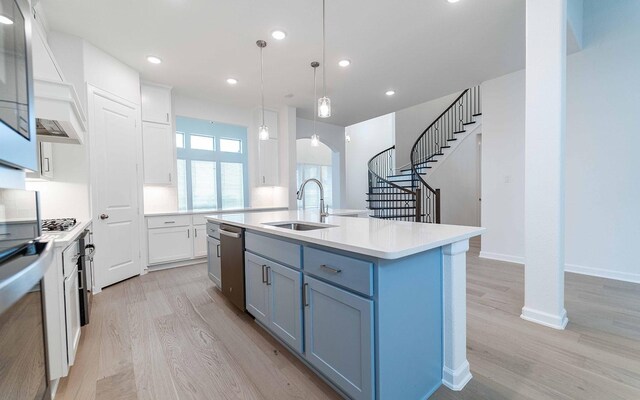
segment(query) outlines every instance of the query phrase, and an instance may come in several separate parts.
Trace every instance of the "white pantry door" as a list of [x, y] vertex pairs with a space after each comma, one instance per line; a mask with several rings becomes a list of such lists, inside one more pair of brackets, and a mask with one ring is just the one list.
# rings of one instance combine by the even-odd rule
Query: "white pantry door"
[[141, 273], [139, 210], [137, 160], [138, 156], [137, 123], [138, 107], [106, 97], [95, 90], [92, 92], [91, 151], [91, 164], [93, 179], [93, 226], [96, 249], [95, 264], [96, 285], [98, 290]]

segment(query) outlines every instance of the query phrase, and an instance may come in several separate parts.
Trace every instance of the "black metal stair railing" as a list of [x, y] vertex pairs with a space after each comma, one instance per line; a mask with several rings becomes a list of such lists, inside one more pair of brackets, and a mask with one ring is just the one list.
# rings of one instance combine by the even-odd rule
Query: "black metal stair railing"
[[395, 173], [395, 165], [394, 161], [395, 151], [395, 145], [373, 156], [368, 163], [368, 172], [369, 190], [367, 194], [368, 207], [373, 213], [372, 217], [384, 219], [389, 219], [411, 221], [419, 221], [421, 213], [419, 199], [419, 192], [410, 187], [403, 187], [389, 180], [388, 177]]
[[475, 123], [474, 117], [481, 115], [480, 100], [480, 87], [476, 86], [463, 91], [449, 107], [430, 125], [426, 128], [413, 145], [411, 152], [411, 175], [413, 192], [423, 194], [418, 196], [415, 206], [422, 211], [417, 214], [416, 222], [440, 223], [441, 219], [440, 204], [440, 189], [434, 189], [428, 184], [423, 176], [430, 167], [430, 164], [438, 161], [436, 157], [444, 155], [444, 150], [451, 147], [450, 143], [457, 140], [456, 135], [465, 132], [465, 126]]

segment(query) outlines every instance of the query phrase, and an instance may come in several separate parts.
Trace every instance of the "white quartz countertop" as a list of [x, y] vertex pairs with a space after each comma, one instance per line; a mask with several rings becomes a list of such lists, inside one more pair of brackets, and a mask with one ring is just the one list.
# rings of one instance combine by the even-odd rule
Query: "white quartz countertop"
[[149, 212], [145, 212], [145, 217], [163, 216], [180, 215], [189, 215], [212, 214], [237, 213], [242, 212], [256, 212], [269, 211], [286, 210], [286, 207], [269, 207], [267, 208], [252, 208], [229, 210], [220, 210], [216, 209], [208, 210], [177, 210], [169, 211]]
[[357, 218], [333, 215], [326, 218], [325, 223], [332, 226], [322, 229], [307, 231], [297, 231], [267, 225], [276, 222], [302, 222], [319, 223], [319, 211], [291, 211], [241, 213], [218, 215], [210, 215], [206, 217], [210, 222], [224, 223], [245, 228], [252, 231], [261, 232], [296, 240], [365, 255], [383, 259], [396, 259], [419, 253], [448, 244], [480, 235], [486, 229], [477, 227], [395, 221], [372, 218]]
[[76, 225], [72, 229], [68, 231], [51, 233], [52, 232], [43, 232], [42, 237], [44, 239], [49, 239], [53, 240], [56, 247], [66, 247], [79, 237], [78, 236], [91, 224], [91, 219], [84, 221], [77, 221]]

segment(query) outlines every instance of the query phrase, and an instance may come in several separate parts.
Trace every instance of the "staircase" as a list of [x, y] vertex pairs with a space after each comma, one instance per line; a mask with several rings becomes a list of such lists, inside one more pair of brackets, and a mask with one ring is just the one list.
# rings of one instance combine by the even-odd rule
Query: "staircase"
[[435, 163], [444, 159], [455, 141], [468, 130], [468, 126], [477, 123], [476, 118], [481, 115], [480, 98], [480, 87], [476, 86], [463, 91], [449, 107], [424, 130], [413, 145], [410, 156], [411, 163], [397, 172], [395, 165], [395, 145], [371, 157], [369, 164], [369, 188], [367, 201], [373, 217], [377, 218], [432, 223], [440, 223], [440, 189], [434, 189], [426, 182], [426, 173]]

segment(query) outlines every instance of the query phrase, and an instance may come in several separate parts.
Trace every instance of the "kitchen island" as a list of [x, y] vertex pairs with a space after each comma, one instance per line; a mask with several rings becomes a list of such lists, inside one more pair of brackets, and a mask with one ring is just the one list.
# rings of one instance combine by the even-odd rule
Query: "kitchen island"
[[[318, 212], [279, 211], [273, 212], [227, 214], [207, 216], [209, 235], [228, 234], [228, 229], [245, 229], [244, 273], [246, 309], [257, 322], [346, 397], [357, 399], [423, 399], [429, 397], [442, 383], [454, 390], [461, 390], [471, 378], [466, 355], [466, 254], [469, 238], [482, 234], [483, 228], [416, 223], [366, 218], [329, 216], [320, 224]], [[211, 265], [221, 250], [211, 248], [209, 254]]]

